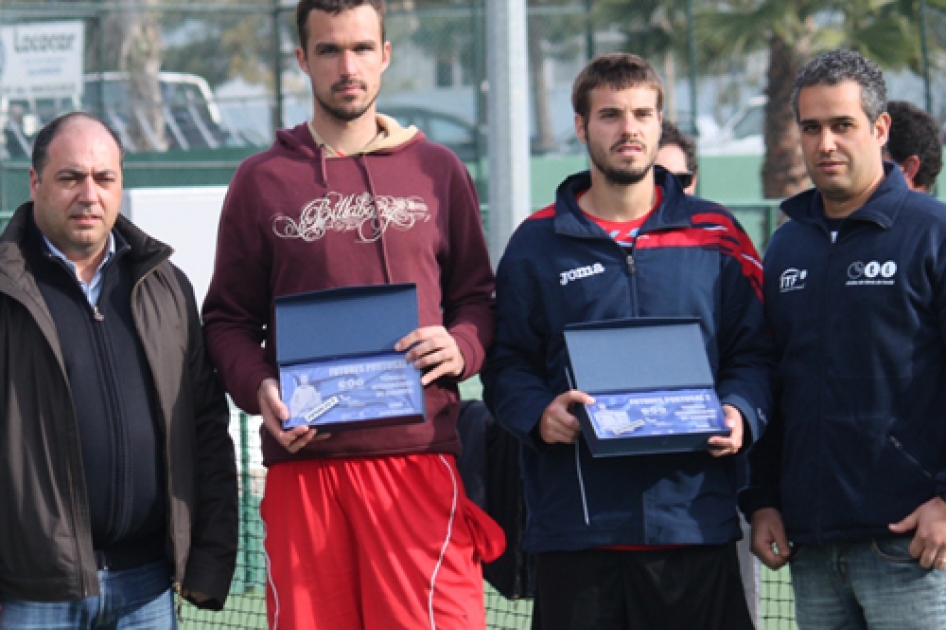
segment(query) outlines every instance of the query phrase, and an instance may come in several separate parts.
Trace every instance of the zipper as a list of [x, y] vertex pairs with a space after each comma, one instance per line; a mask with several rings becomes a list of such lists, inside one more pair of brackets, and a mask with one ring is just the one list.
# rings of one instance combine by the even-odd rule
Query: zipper
[[[826, 362], [827, 346], [825, 342], [826, 332], [828, 324], [829, 308], [830, 291], [831, 265], [835, 244], [840, 235], [840, 228], [837, 238], [832, 242], [830, 231], [826, 231], [828, 246], [826, 260], [823, 267], [826, 271], [822, 289], [822, 297], [821, 301], [822, 307], [820, 332], [821, 340], [819, 344], [821, 351], [821, 358], [819, 362], [821, 375], [820, 379], [822, 383], [826, 382]], [[821, 483], [815, 489], [817, 496], [814, 506], [815, 536], [820, 539], [822, 515], [821, 510]], [[817, 436], [822, 434], [821, 414], [823, 410], [825, 391], [821, 386], [817, 400], [818, 409], [815, 414], [817, 425]], [[825, 457], [820, 456], [816, 457], [817, 465], [816, 479], [821, 479], [823, 474]], [[818, 448], [823, 448], [819, 443]]]
[[933, 479], [934, 477], [912, 454], [908, 452], [899, 440], [895, 436], [891, 435], [888, 438], [888, 442], [907, 460], [913, 464], [929, 479]]
[[[177, 579], [177, 543], [174, 528], [173, 510], [174, 500], [171, 490], [172, 486], [172, 470], [170, 458], [171, 448], [171, 429], [166, 420], [169, 416], [164, 408], [162, 399], [155, 383], [155, 403], [158, 407], [163, 427], [165, 446], [164, 460], [165, 464], [165, 490], [167, 497], [167, 513], [168, 535], [171, 541], [174, 571], [174, 585], [180, 590], [181, 584]], [[131, 291], [131, 313], [138, 336], [142, 344], [142, 348], [152, 374], [157, 374], [154, 361], [144, 337], [138, 311], [135, 307], [135, 299], [143, 282], [158, 269], [161, 263], [168, 259], [163, 258], [142, 275], [134, 284]]]
[[584, 482], [580, 462], [580, 441], [576, 440], [575, 445], [576, 468], [582, 504], [584, 520], [586, 526], [590, 526], [590, 519]]

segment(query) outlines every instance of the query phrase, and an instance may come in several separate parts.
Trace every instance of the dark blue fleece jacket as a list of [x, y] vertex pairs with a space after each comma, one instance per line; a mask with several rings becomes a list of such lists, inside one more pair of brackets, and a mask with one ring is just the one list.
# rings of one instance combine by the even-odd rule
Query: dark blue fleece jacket
[[[749, 238], [727, 210], [709, 202], [685, 196], [677, 181], [658, 167], [655, 178], [663, 193], [663, 204], [645, 221], [631, 251], [626, 251], [578, 208], [575, 195], [591, 187], [589, 172], [570, 177], [558, 188], [556, 204], [531, 216], [514, 232], [499, 267], [497, 281], [498, 335], [483, 374], [484, 397], [495, 416], [521, 440], [528, 523], [524, 546], [529, 551], [571, 550], [613, 545], [724, 543], [740, 536], [735, 501], [739, 464], [733, 457], [716, 459], [704, 452], [592, 459], [583, 441], [576, 446], [541, 442], [532, 432], [552, 398], [568, 390], [563, 329], [570, 323], [641, 317], [698, 317], [721, 401], [739, 407], [748, 422], [747, 437], [761, 435], [770, 402], [768, 366], [770, 346], [763, 319], [760, 264]], [[627, 356], [627, 361], [648, 361], [646, 356]]]
[[887, 525], [898, 521], [938, 493], [946, 492], [946, 206], [930, 197], [909, 190], [899, 169], [886, 163], [886, 178], [865, 205], [842, 222], [835, 243], [825, 222], [821, 195], [813, 189], [785, 201], [782, 208], [791, 219], [775, 233], [765, 257], [765, 290], [766, 312], [780, 356], [777, 372], [777, 408], [770, 430], [751, 452], [751, 486], [741, 495], [741, 507], [750, 514], [761, 507], [780, 508], [789, 538], [799, 542], [819, 542], [892, 536]]

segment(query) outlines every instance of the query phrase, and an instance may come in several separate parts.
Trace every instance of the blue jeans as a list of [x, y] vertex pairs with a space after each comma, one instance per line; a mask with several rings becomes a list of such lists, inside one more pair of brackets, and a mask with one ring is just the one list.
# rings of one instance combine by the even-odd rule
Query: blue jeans
[[908, 553], [911, 538], [901, 538], [822, 545], [804, 544], [797, 549], [790, 563], [795, 600], [798, 630], [929, 630], [946, 628], [946, 573], [941, 570], [926, 570]]
[[171, 588], [170, 570], [166, 562], [159, 562], [121, 571], [102, 570], [98, 572], [100, 595], [72, 601], [46, 602], [7, 600], [0, 602], [0, 630], [176, 630], [177, 626], [174, 610], [174, 600]]

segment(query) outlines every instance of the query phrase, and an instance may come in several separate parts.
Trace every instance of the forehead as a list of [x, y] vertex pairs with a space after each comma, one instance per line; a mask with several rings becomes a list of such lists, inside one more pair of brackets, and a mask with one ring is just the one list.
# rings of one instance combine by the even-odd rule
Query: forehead
[[820, 84], [801, 88], [798, 95], [798, 116], [800, 120], [820, 121], [846, 117], [851, 118], [866, 117], [862, 104], [862, 88], [856, 81], [846, 80], [834, 85]]
[[110, 133], [100, 124], [94, 121], [80, 118], [66, 123], [50, 143], [47, 153], [48, 157], [46, 169], [59, 169], [69, 167], [92, 169], [110, 169], [116, 171], [120, 171], [120, 155], [118, 147]]
[[615, 107], [633, 109], [640, 109], [644, 108], [657, 109], [658, 93], [654, 88], [643, 85], [621, 88], [614, 88], [610, 86], [599, 86], [590, 92], [589, 104], [592, 111], [598, 109]]
[[343, 10], [337, 14], [333, 14], [319, 10], [312, 10], [307, 19], [310, 46], [321, 43], [335, 43], [346, 40], [359, 41], [381, 41], [381, 17], [374, 8], [369, 5], [361, 5], [350, 9]]

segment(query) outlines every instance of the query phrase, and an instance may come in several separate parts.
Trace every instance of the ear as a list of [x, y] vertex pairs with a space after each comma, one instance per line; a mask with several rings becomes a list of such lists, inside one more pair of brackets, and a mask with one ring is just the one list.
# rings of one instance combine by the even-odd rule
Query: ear
[[297, 47], [295, 50], [295, 54], [298, 66], [305, 74], [309, 74], [309, 71], [306, 57], [306, 53], [302, 47]]
[[389, 67], [391, 59], [391, 45], [389, 41], [385, 41], [382, 48], [382, 73]]
[[891, 125], [891, 119], [887, 111], [880, 114], [874, 124], [874, 130], [880, 147], [882, 147], [886, 145], [889, 139], [889, 133]]
[[35, 202], [37, 188], [39, 184], [39, 176], [33, 168], [30, 168], [29, 174], [30, 182], [30, 200]]
[[579, 114], [576, 113], [574, 116], [574, 122], [575, 132], [577, 137], [582, 143], [587, 144], [587, 140], [585, 132], [585, 123], [583, 117]]
[[904, 159], [899, 165], [905, 177], [912, 188], [914, 186], [913, 182], [921, 164], [919, 157], [915, 155], [911, 155]]

